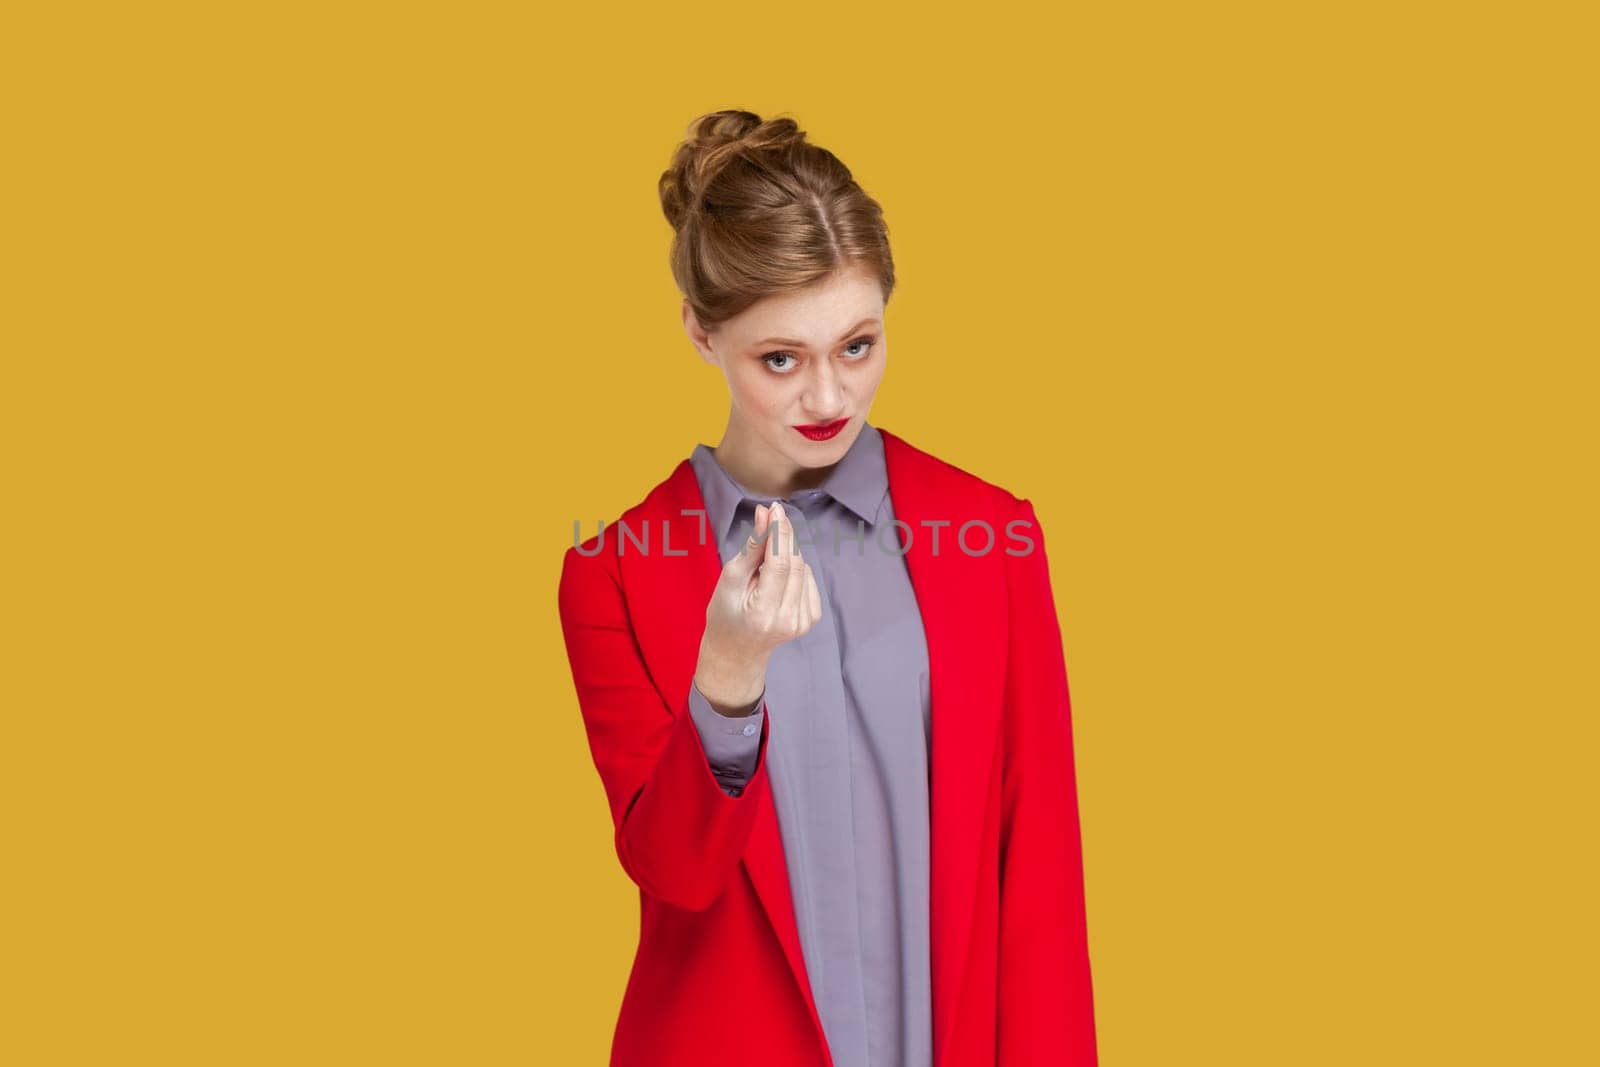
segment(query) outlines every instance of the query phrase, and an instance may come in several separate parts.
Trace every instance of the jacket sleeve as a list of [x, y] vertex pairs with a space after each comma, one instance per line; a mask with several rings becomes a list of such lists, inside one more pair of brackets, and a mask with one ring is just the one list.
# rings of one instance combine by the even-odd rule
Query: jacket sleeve
[[671, 702], [657, 689], [640, 655], [611, 553], [585, 556], [572, 546], [566, 552], [558, 595], [564, 639], [593, 760], [607, 795], [615, 829], [615, 848], [624, 871], [645, 892], [679, 907], [700, 911], [712, 905], [733, 878], [767, 787], [765, 752], [769, 732], [763, 699], [754, 762], [747, 784], [737, 796], [724, 790], [714, 773], [689, 707], [689, 691], [672, 694]]
[[1009, 636], [1004, 708], [997, 1032], [998, 1067], [1022, 1067], [1045, 1062], [1070, 1067], [1091, 1067], [1097, 1063], [1091, 972], [1087, 943], [1084, 883], [1069, 696], [1061, 632], [1055, 609], [1043, 536], [1030, 500], [1016, 500], [1008, 529], [1032, 543], [1031, 552], [1019, 541], [1006, 541]]

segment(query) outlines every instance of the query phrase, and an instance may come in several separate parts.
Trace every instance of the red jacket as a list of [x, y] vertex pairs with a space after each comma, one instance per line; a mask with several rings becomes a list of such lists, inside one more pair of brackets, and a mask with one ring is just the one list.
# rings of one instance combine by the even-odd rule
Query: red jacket
[[[928, 641], [932, 727], [930, 900], [935, 1067], [1088, 1067], [1097, 1064], [1068, 685], [1043, 540], [1031, 503], [880, 430], [898, 530]], [[559, 590], [560, 617], [590, 749], [610, 804], [619, 862], [641, 892], [641, 938], [614, 1034], [612, 1067], [697, 1067], [730, 1061], [768, 1067], [833, 1067], [806, 976], [765, 756], [772, 716], [765, 716], [756, 771], [738, 798], [724, 792], [711, 771], [687, 706], [709, 599], [722, 566], [713, 537], [702, 535], [703, 498], [687, 458], [622, 519], [632, 536], [614, 527], [566, 551]], [[937, 555], [924, 519], [941, 522]], [[976, 524], [956, 543], [963, 522], [987, 522], [994, 541]]]

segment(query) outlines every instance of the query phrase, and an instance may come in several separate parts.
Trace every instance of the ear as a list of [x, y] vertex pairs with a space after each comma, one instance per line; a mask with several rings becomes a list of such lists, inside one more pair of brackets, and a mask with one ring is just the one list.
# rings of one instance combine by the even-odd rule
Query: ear
[[702, 327], [685, 297], [681, 307], [681, 313], [686, 333], [705, 362], [715, 364], [720, 361], [712, 349], [710, 336]]

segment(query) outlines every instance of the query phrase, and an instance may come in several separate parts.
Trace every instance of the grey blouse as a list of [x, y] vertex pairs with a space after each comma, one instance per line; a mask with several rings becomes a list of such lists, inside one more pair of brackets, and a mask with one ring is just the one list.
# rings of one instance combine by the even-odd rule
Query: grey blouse
[[[822, 487], [783, 500], [802, 553], [813, 569], [822, 601], [822, 616], [809, 632], [778, 646], [768, 664], [764, 701], [747, 717], [720, 716], [692, 684], [689, 705], [713, 773], [728, 793], [738, 796], [755, 767], [763, 714], [772, 716], [767, 747], [768, 775], [780, 828], [806, 970], [835, 1067], [930, 1067], [932, 1060], [929, 895], [930, 862], [929, 777], [931, 730], [927, 650], [918, 606], [895, 531], [881, 434], [866, 424]], [[775, 499], [748, 492], [726, 472], [709, 446], [699, 443], [690, 457], [724, 564], [753, 532], [755, 507]]]

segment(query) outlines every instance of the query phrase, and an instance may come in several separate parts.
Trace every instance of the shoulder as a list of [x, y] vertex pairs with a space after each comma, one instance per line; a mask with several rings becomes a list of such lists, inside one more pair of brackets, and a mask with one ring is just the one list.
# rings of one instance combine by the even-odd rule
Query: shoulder
[[891, 481], [896, 471], [934, 490], [941, 498], [975, 502], [996, 514], [1016, 515], [1029, 502], [996, 482], [984, 478], [950, 461], [937, 456], [884, 429], [878, 428], [884, 440], [885, 459], [890, 469]]
[[[604, 572], [620, 587], [619, 554], [615, 548], [604, 550], [608, 543], [614, 544], [624, 528], [635, 534], [658, 525], [665, 518], [678, 516], [681, 507], [690, 506], [695, 479], [690, 461], [685, 458], [678, 461], [645, 495], [614, 518], [608, 517], [595, 524], [581, 521], [575, 526], [572, 543], [565, 548], [562, 567], [564, 588], [575, 572], [596, 570]], [[579, 539], [585, 528], [592, 531], [586, 538]]]
[[918, 484], [918, 494], [954, 506], [961, 512], [974, 518], [986, 516], [997, 537], [1004, 538], [1003, 562], [1008, 570], [1042, 565], [1044, 558], [1044, 533], [1031, 499], [920, 448], [880, 427], [884, 439], [886, 463], [890, 466], [892, 484], [896, 471], [904, 478]]

